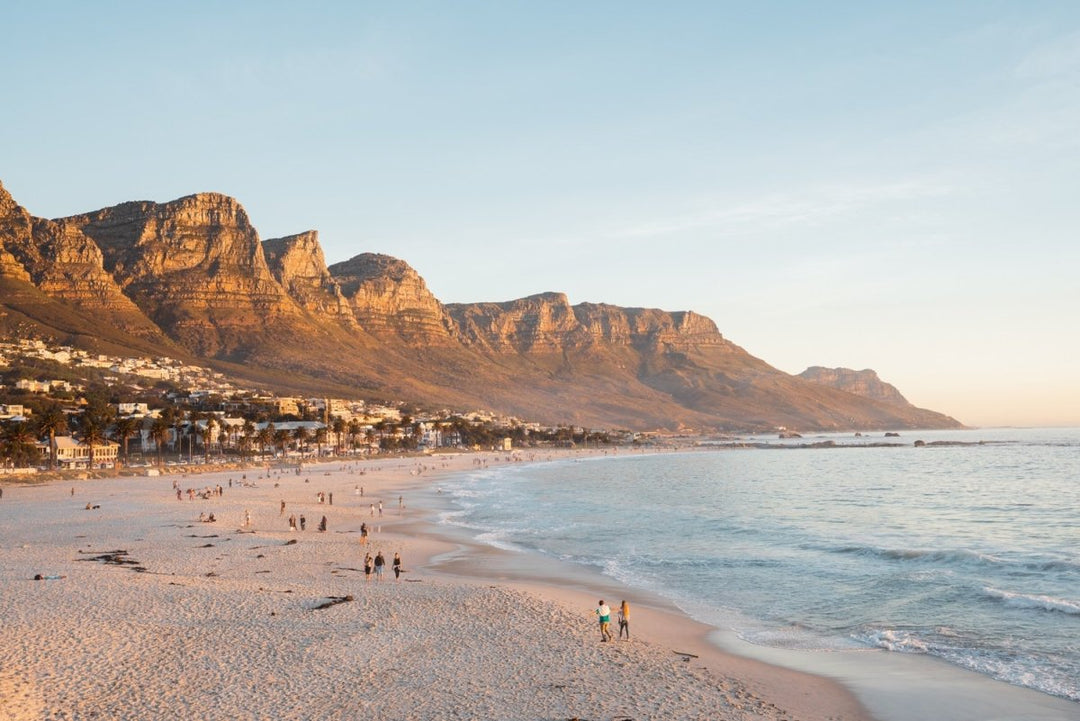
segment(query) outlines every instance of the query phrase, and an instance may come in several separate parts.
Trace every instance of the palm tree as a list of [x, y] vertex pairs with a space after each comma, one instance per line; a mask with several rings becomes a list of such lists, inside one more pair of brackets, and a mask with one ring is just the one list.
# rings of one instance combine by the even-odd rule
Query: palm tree
[[272, 423], [269, 423], [256, 433], [256, 439], [260, 446], [261, 453], [262, 454], [264, 462], [266, 457], [266, 449], [274, 443], [275, 434], [275, 430]]
[[293, 437], [295, 440], [302, 459], [304, 454], [304, 446], [309, 438], [308, 430], [302, 426], [298, 426], [293, 432]]
[[348, 422], [347, 430], [350, 441], [350, 446], [352, 451], [355, 452], [357, 441], [362, 432], [362, 425], [358, 419], [353, 418]]
[[139, 424], [133, 417], [121, 417], [115, 423], [113, 429], [114, 436], [123, 446], [124, 464], [126, 467], [129, 463], [128, 445], [128, 440], [136, 434], [139, 430]]
[[321, 458], [321, 450], [322, 446], [327, 440], [328, 431], [326, 427], [323, 427], [316, 429], [314, 436], [315, 441], [317, 445], [317, 458]]
[[58, 434], [66, 434], [69, 429], [68, 417], [58, 405], [52, 404], [39, 416], [36, 422], [36, 430], [39, 435], [48, 435], [49, 441], [49, 469], [54, 470], [56, 463], [57, 448], [55, 439]]
[[163, 459], [162, 454], [164, 443], [168, 438], [171, 425], [168, 420], [163, 417], [156, 417], [152, 423], [149, 434], [151, 439], [155, 442], [159, 468], [163, 465]]
[[340, 455], [342, 443], [342, 436], [347, 426], [345, 420], [340, 416], [335, 416], [332, 422], [332, 429], [336, 437], [336, 441], [335, 454]]
[[227, 426], [227, 432], [231, 449], [233, 453], [238, 453], [239, 439], [242, 430], [241, 426], [234, 423]]
[[214, 428], [217, 422], [215, 417], [209, 414], [206, 419], [206, 424], [204, 429], [202, 429], [202, 439], [204, 450], [205, 463], [209, 465], [210, 447], [212, 441]]
[[99, 415], [88, 408], [82, 415], [79, 420], [79, 424], [81, 435], [80, 443], [87, 446], [89, 450], [89, 468], [93, 470], [94, 464], [94, 449], [106, 441], [105, 425]]
[[31, 429], [26, 422], [8, 422], [3, 425], [3, 429], [0, 438], [3, 442], [0, 446], [0, 455], [15, 466], [27, 466], [33, 461], [36, 455], [35, 438]]
[[243, 461], [247, 450], [250, 448], [256, 434], [254, 422], [245, 418], [242, 428], [242, 434], [240, 444], [240, 453], [241, 461]]
[[177, 453], [177, 459], [180, 463], [183, 460], [182, 455], [183, 448], [182, 439], [182, 428], [185, 422], [185, 415], [183, 411], [177, 411], [172, 414], [171, 423], [173, 428], [174, 448]]
[[291, 435], [288, 430], [281, 429], [273, 431], [273, 444], [279, 451], [283, 459], [290, 439]]

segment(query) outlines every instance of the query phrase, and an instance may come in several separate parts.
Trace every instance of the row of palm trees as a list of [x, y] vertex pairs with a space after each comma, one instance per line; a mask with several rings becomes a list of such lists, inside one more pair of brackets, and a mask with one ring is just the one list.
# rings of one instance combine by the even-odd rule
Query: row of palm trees
[[375, 436], [358, 421], [337, 418], [329, 425], [312, 429], [302, 426], [291, 429], [278, 428], [271, 422], [259, 427], [249, 418], [241, 424], [223, 424], [216, 415], [192, 412], [188, 414], [162, 415], [153, 419], [147, 428], [144, 421], [127, 418], [118, 419], [113, 428], [113, 437], [123, 448], [123, 456], [125, 463], [129, 460], [128, 439], [140, 435], [141, 430], [146, 429], [148, 439], [154, 443], [159, 465], [163, 462], [164, 454], [172, 439], [172, 450], [182, 461], [185, 444], [188, 450], [188, 459], [193, 460], [197, 443], [205, 462], [209, 464], [215, 445], [220, 455], [236, 455], [243, 459], [254, 457], [256, 450], [264, 459], [271, 453], [283, 455], [290, 450], [295, 450], [303, 456], [310, 452], [312, 443], [316, 446], [316, 454], [322, 457], [324, 447], [329, 445], [339, 454], [347, 449], [351, 452], [374, 441]]
[[371, 446], [386, 428], [375, 430], [355, 420], [333, 419], [330, 425], [310, 429], [303, 426], [292, 429], [277, 428], [271, 423], [259, 427], [249, 418], [241, 424], [225, 424], [214, 414], [168, 408], [152, 419], [116, 416], [113, 407], [102, 404], [92, 404], [78, 414], [69, 414], [58, 405], [50, 406], [27, 421], [8, 421], [0, 424], [0, 459], [8, 465], [25, 466], [37, 464], [39, 457], [38, 442], [47, 443], [49, 469], [57, 466], [57, 437], [73, 434], [80, 443], [87, 446], [89, 458], [94, 458], [94, 449], [112, 439], [121, 446], [123, 464], [130, 464], [130, 440], [144, 438], [153, 443], [158, 465], [162, 465], [169, 451], [182, 461], [186, 445], [188, 461], [193, 461], [197, 444], [205, 462], [209, 463], [215, 446], [221, 455], [231, 454], [245, 458], [254, 456], [256, 449], [265, 458], [271, 451], [283, 455], [291, 449], [305, 456], [315, 444], [317, 455], [322, 456], [324, 447], [331, 446], [338, 453]]

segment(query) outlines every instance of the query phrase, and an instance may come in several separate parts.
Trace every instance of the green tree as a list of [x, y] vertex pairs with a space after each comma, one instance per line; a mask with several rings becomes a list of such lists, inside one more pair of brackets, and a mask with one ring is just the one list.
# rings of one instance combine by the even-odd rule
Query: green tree
[[35, 462], [38, 457], [37, 447], [35, 443], [35, 436], [30, 426], [25, 422], [17, 422], [9, 421], [4, 423], [0, 435], [0, 454], [8, 462], [14, 466], [28, 466]]

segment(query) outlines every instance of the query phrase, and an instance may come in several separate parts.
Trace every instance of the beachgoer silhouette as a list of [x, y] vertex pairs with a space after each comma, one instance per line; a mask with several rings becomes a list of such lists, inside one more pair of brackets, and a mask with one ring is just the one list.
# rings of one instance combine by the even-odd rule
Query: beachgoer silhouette
[[395, 553], [392, 563], [392, 566], [396, 581], [399, 580], [402, 570], [402, 562], [399, 553]]
[[620, 639], [622, 638], [624, 631], [628, 641], [630, 639], [629, 626], [629, 618], [630, 612], [628, 603], [626, 600], [622, 600], [618, 612], [619, 634]]

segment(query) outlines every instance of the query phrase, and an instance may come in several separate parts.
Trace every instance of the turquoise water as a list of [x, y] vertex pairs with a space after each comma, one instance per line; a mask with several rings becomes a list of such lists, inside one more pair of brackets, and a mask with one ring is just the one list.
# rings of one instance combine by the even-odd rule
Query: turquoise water
[[[759, 438], [777, 449], [728, 449], [644, 455], [626, 451], [600, 458], [511, 465], [475, 471], [444, 486], [455, 507], [443, 520], [469, 528], [484, 541], [503, 548], [540, 554], [591, 567], [629, 586], [667, 597], [692, 616], [761, 645], [805, 649], [881, 648], [898, 653], [927, 654], [990, 677], [1080, 702], [1080, 429], [911, 432], [900, 438], [832, 436], [786, 441]], [[793, 448], [827, 439], [841, 445], [897, 442], [897, 447]], [[914, 447], [915, 440], [963, 443]]]

